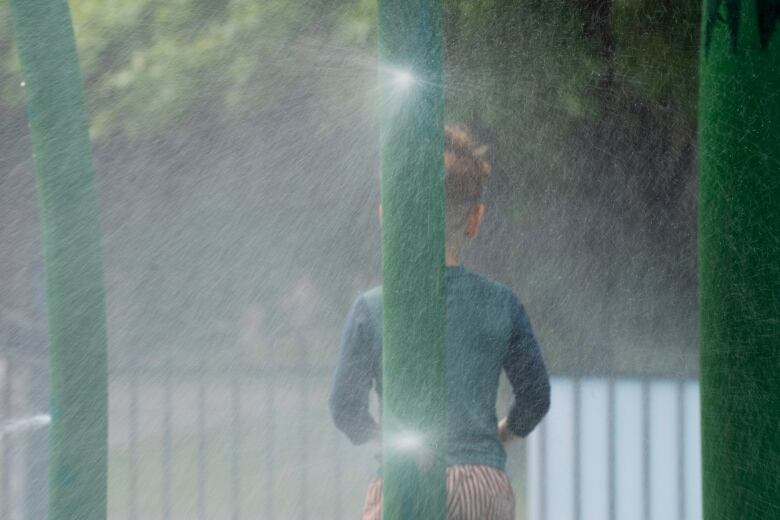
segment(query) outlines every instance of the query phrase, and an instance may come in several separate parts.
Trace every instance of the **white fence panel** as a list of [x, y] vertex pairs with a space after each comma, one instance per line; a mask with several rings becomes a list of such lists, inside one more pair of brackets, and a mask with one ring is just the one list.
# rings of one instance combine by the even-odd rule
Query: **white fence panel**
[[578, 378], [554, 377], [552, 381], [552, 405], [549, 414], [528, 439], [527, 518], [533, 520], [702, 520], [701, 491], [699, 404], [699, 386], [696, 380], [621, 378]]

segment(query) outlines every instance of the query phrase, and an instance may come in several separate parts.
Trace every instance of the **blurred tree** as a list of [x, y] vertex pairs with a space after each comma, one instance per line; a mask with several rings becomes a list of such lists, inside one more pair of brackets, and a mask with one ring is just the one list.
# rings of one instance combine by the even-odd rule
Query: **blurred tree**
[[[301, 2], [234, 0], [111, 1], [83, 0], [72, 5], [82, 63], [87, 79], [96, 136], [123, 130], [133, 135], [165, 129], [208, 112], [217, 120], [244, 115], [248, 106], [261, 112], [279, 101], [279, 92], [296, 80], [305, 82], [309, 71], [301, 70], [300, 63], [311, 63], [309, 44], [346, 43], [374, 52], [376, 5], [372, 0], [330, 0], [323, 2]], [[600, 0], [529, 0], [519, 3], [506, 0], [472, 1], [447, 1], [448, 57], [453, 83], [448, 88], [459, 91], [457, 107], [476, 103], [481, 119], [497, 119], [500, 115], [484, 111], [485, 104], [511, 108], [506, 99], [485, 97], [484, 85], [458, 82], [480, 77], [494, 83], [494, 92], [526, 102], [537, 92], [552, 92], [551, 103], [581, 117], [589, 92], [581, 88], [583, 79], [593, 75], [611, 84], [609, 64], [614, 57], [619, 81], [646, 98], [671, 95], [688, 101], [695, 88], [698, 1]], [[0, 32], [0, 58], [4, 75], [17, 68], [10, 31]], [[17, 88], [3, 81], [0, 107], [20, 109], [22, 100]], [[533, 91], [503, 88], [509, 85], [533, 87]], [[0, 20], [7, 20], [7, 6], [1, 4]], [[689, 123], [694, 112], [685, 110]]]
[[[259, 110], [272, 106], [277, 99], [275, 95], [294, 79], [300, 79], [305, 72], [292, 66], [298, 54], [307, 51], [297, 40], [330, 33], [338, 12], [334, 1], [289, 3], [281, 0], [258, 2], [247, 0], [171, 0], [163, 3], [145, 0], [103, 2], [87, 0], [74, 3], [72, 7], [82, 65], [88, 87], [95, 136], [103, 136], [119, 131], [134, 135], [163, 130], [206, 115], [216, 121], [246, 113], [247, 105]], [[10, 33], [4, 30], [0, 35], [0, 58], [5, 73], [18, 69]], [[15, 88], [5, 85], [0, 104], [17, 108], [21, 107], [21, 99]], [[0, 19], [7, 19], [7, 7], [0, 4]]]
[[[373, 221], [360, 227], [366, 243], [333, 240], [338, 226], [372, 214], [377, 178], [356, 171], [374, 171], [375, 146], [376, 0], [332, 0], [303, 2], [239, 0], [79, 0], [72, 7], [95, 139], [107, 149], [134, 150], [115, 163], [116, 151], [98, 152], [98, 171], [107, 172], [100, 189], [114, 205], [103, 215], [107, 230], [138, 221], [153, 231], [142, 237], [158, 249], [145, 257], [127, 245], [112, 257], [116, 271], [106, 273], [130, 302], [120, 309], [165, 327], [189, 328], [200, 320], [180, 316], [181, 309], [169, 309], [167, 314], [133, 301], [137, 291], [159, 298], [163, 291], [189, 284], [192, 293], [219, 284], [238, 295], [251, 292], [240, 278], [216, 281], [178, 271], [158, 259], [170, 249], [189, 258], [195, 272], [205, 273], [231, 250], [237, 259], [265, 241], [297, 254], [267, 261], [288, 266], [301, 276], [321, 257], [334, 281], [347, 265], [358, 281], [376, 270]], [[445, 2], [446, 94], [449, 119], [472, 121], [494, 143], [496, 163], [488, 232], [505, 251], [500, 255], [471, 255], [481, 268], [520, 287], [548, 345], [565, 359], [574, 345], [587, 341], [582, 331], [598, 329], [600, 321], [582, 310], [573, 320], [572, 309], [591, 309], [594, 301], [606, 302], [601, 314], [613, 315], [619, 341], [648, 345], [681, 343], [695, 348], [695, 251], [694, 168], [699, 0], [449, 0]], [[5, 2], [0, 3], [0, 162], [18, 164], [18, 134], [24, 118], [16, 61]], [[258, 194], [274, 199], [278, 216], [271, 222], [251, 213], [237, 223], [235, 206], [241, 201], [248, 209]], [[185, 211], [193, 216], [189, 234], [159, 231], [155, 225]], [[225, 169], [231, 155], [260, 164], [234, 163], [219, 181], [222, 198], [215, 197], [209, 169]], [[171, 240], [207, 232], [219, 237], [212, 246], [196, 242], [175, 249]], [[249, 236], [241, 246], [227, 243], [224, 227]], [[325, 163], [334, 180], [325, 186], [314, 176]], [[269, 276], [267, 291], [284, 291], [282, 278]], [[347, 299], [340, 284], [331, 281], [333, 302]], [[120, 280], [144, 274], [137, 287], [124, 286]], [[361, 249], [345, 261], [341, 250], [347, 246]], [[332, 202], [346, 197], [355, 204], [353, 210]], [[208, 311], [193, 304], [194, 316]], [[295, 236], [271, 229], [299, 230]], [[147, 182], [133, 180], [143, 171]], [[153, 263], [161, 273], [147, 273]]]

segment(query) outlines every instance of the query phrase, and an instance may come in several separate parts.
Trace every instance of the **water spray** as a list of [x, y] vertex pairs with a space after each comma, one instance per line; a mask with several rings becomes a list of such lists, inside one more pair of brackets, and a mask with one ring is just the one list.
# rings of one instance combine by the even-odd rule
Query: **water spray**
[[429, 471], [433, 465], [435, 453], [431, 446], [426, 436], [418, 432], [410, 430], [405, 430], [393, 435], [390, 435], [386, 442], [385, 450], [389, 453], [395, 454], [414, 462], [418, 470], [425, 472]]
[[392, 80], [393, 84], [403, 90], [409, 89], [412, 85], [416, 83], [416, 79], [411, 71], [402, 69], [392, 70]]
[[31, 416], [7, 420], [0, 425], [0, 440], [7, 434], [13, 434], [21, 432], [38, 430], [51, 424], [51, 417], [47, 414], [39, 414]]
[[389, 447], [399, 452], [412, 453], [425, 451], [424, 437], [417, 432], [411, 431], [404, 431], [392, 436], [389, 440]]

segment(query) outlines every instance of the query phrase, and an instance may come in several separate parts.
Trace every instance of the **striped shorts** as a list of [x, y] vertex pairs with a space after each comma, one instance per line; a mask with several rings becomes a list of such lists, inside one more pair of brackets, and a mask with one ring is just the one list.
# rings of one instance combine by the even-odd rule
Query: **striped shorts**
[[[447, 498], [448, 520], [515, 520], [515, 500], [511, 484], [505, 472], [491, 466], [483, 465], [457, 465], [448, 467], [446, 484]], [[363, 520], [382, 520], [382, 481], [378, 476], [369, 485], [363, 512]]]

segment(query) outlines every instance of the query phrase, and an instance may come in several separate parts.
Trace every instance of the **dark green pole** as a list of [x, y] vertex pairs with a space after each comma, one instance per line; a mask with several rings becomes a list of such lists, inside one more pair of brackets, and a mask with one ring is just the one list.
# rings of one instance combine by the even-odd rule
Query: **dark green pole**
[[446, 424], [445, 292], [444, 271], [445, 261], [443, 143], [444, 107], [442, 82], [442, 7], [440, 0], [380, 0], [378, 23], [380, 58], [382, 200], [383, 210], [383, 463], [384, 493], [383, 512], [385, 520], [433, 520], [446, 518], [445, 461]]
[[700, 99], [700, 295], [702, 439], [704, 516], [706, 520], [780, 519], [780, 35], [774, 34], [780, 13], [778, 0], [705, 0]]
[[50, 412], [52, 417], [49, 442], [49, 520], [106, 520], [107, 439], [107, 378], [105, 314], [97, 201], [82, 84], [68, 5], [65, 0], [11, 0], [11, 7], [27, 102], [43, 228], [47, 280], [51, 386]]

